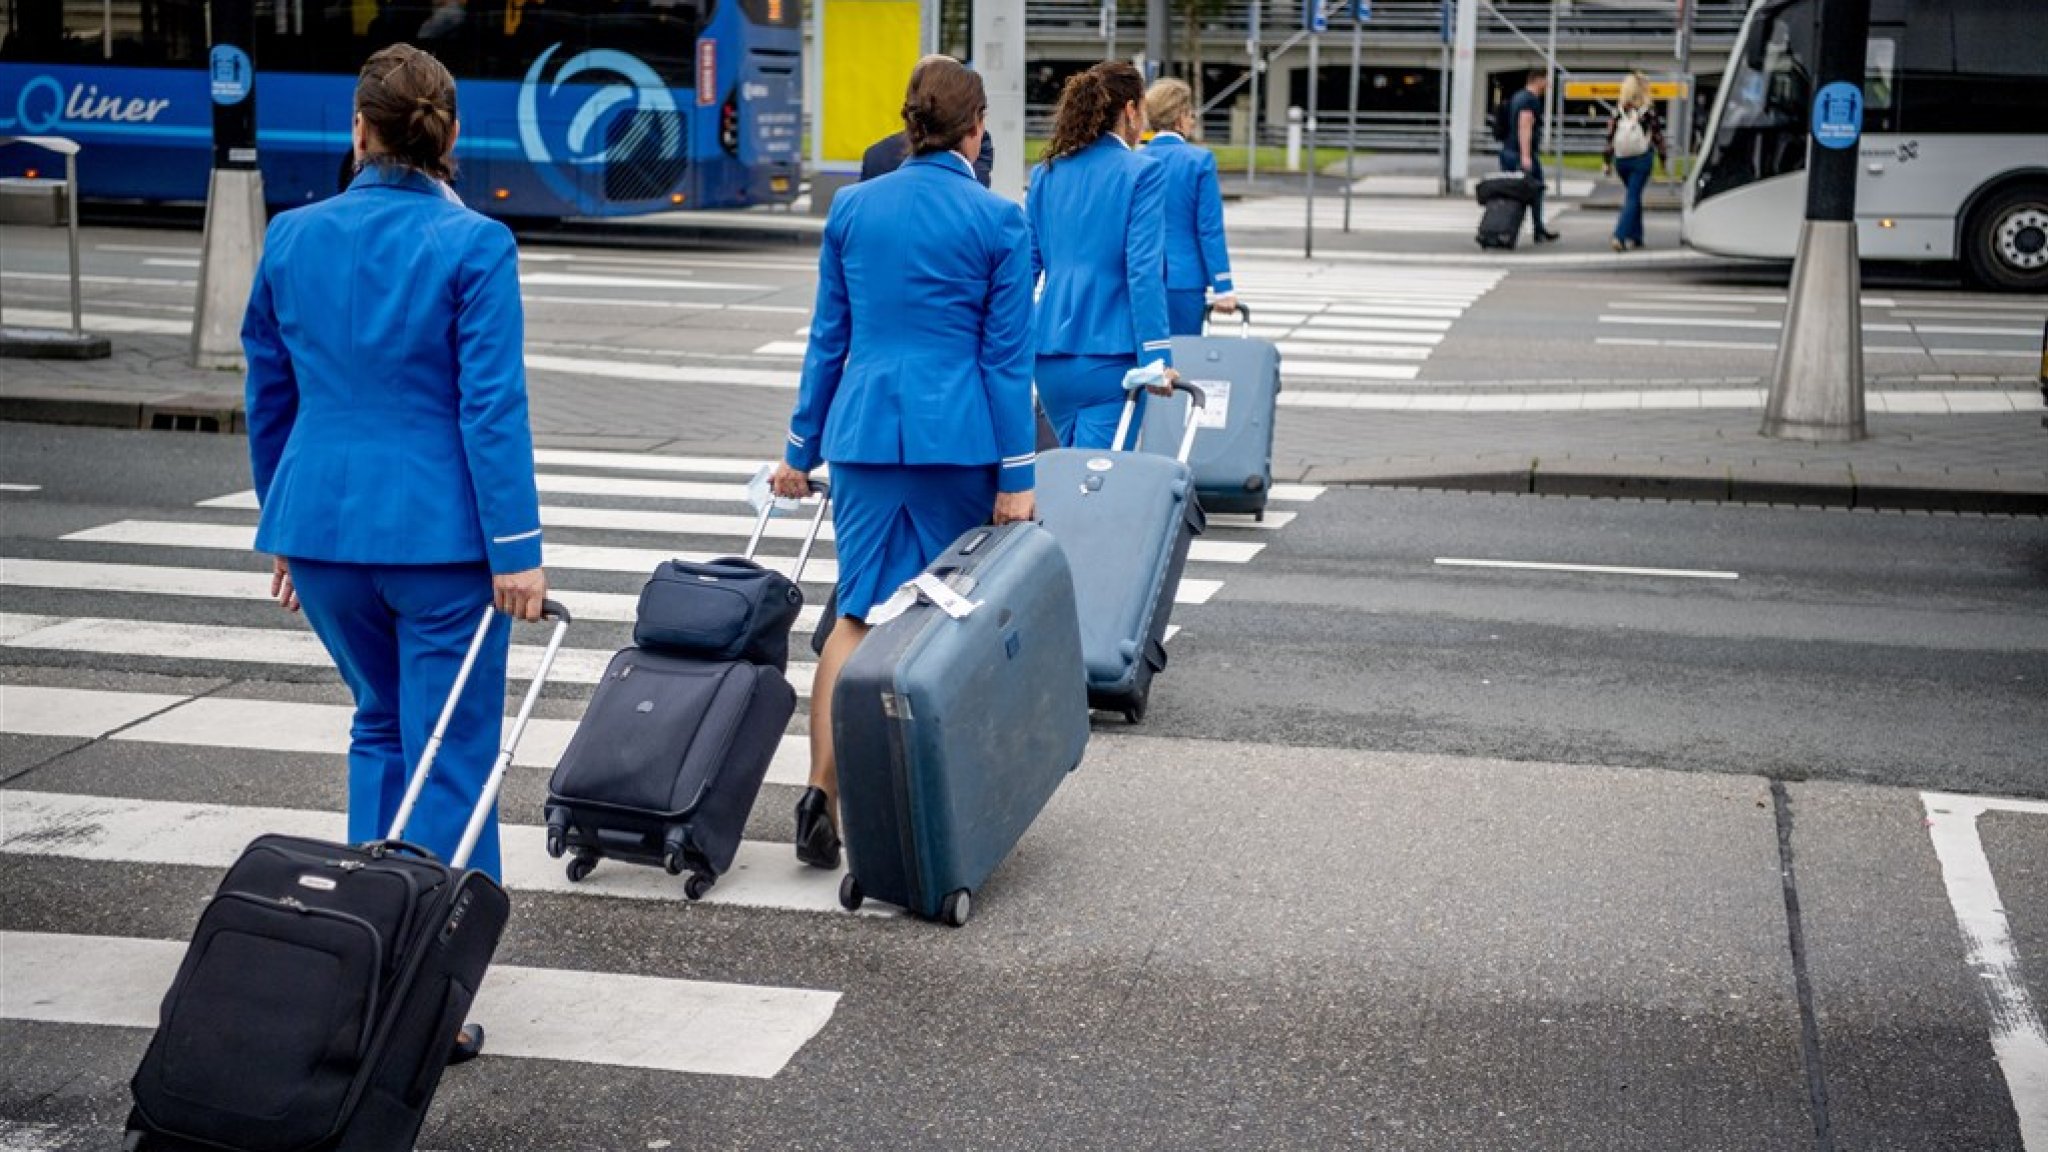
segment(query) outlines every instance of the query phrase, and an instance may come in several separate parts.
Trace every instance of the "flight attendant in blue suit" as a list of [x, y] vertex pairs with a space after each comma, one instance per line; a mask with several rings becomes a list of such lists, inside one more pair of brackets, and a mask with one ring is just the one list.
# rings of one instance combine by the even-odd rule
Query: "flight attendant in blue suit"
[[[359, 76], [353, 138], [362, 169], [344, 194], [281, 215], [271, 224], [244, 321], [248, 436], [261, 516], [255, 547], [275, 557], [272, 592], [287, 609], [302, 609], [355, 697], [348, 770], [348, 835], [357, 843], [385, 836], [484, 611], [493, 605], [509, 617], [538, 620], [547, 590], [522, 357], [523, 325], [513, 238], [503, 225], [463, 208], [443, 195], [457, 133], [454, 80], [432, 56], [401, 44], [372, 55]], [[509, 619], [499, 618], [473, 673], [404, 837], [445, 856], [453, 853], [497, 756], [504, 705]], [[498, 877], [500, 853], [494, 812], [469, 864]], [[468, 1024], [456, 1043], [458, 1061], [481, 1050], [482, 1029]]]
[[1109, 60], [1068, 78], [1057, 103], [1052, 137], [1028, 184], [1027, 205], [1032, 232], [1034, 273], [1042, 270], [1044, 281], [1036, 313], [1037, 354], [1035, 374], [1039, 397], [1062, 446], [1108, 448], [1125, 402], [1124, 377], [1133, 368], [1155, 364], [1171, 369], [1171, 356], [1164, 276], [1164, 169], [1134, 149], [1145, 127], [1143, 80], [1133, 66]]
[[902, 112], [913, 155], [897, 171], [843, 190], [833, 200], [825, 229], [810, 340], [783, 461], [771, 481], [778, 495], [798, 498], [809, 492], [808, 472], [831, 461], [838, 565], [837, 620], [820, 657], [811, 693], [811, 777], [796, 810], [796, 855], [804, 863], [834, 869], [841, 858], [831, 708], [839, 669], [866, 633], [868, 612], [975, 525], [1033, 519], [1035, 432], [1030, 383], [1032, 274], [1027, 223], [1019, 207], [978, 185], [971, 166], [983, 143], [986, 100], [982, 79], [950, 57], [929, 56], [913, 71]]
[[1172, 335], [1201, 335], [1205, 308], [1234, 313], [1236, 302], [1224, 230], [1222, 202], [1214, 153], [1189, 141], [1197, 123], [1190, 86], [1179, 79], [1165, 78], [1154, 82], [1146, 94], [1146, 114], [1156, 133], [1142, 151], [1164, 170], [1165, 269], [1169, 326]]

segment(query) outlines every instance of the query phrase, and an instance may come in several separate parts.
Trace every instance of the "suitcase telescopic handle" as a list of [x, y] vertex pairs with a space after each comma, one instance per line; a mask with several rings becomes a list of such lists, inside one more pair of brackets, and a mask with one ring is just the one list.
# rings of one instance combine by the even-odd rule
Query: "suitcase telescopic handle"
[[[1171, 386], [1173, 391], [1186, 393], [1190, 398], [1182, 438], [1176, 458], [1184, 464], [1189, 460], [1196, 433], [1201, 410], [1206, 407], [1206, 393], [1200, 386], [1184, 380], [1176, 380]], [[1111, 447], [1112, 452], [1125, 450], [1125, 441], [1131, 430], [1142, 385], [1130, 389]]]
[[[1240, 323], [1239, 338], [1249, 338], [1251, 325], [1251, 311], [1248, 305], [1240, 302], [1235, 306], [1235, 311]], [[1203, 336], [1207, 335], [1210, 322], [1219, 312], [1212, 307], [1203, 313]], [[1229, 313], [1219, 313], [1224, 315], [1229, 315]]]
[[[455, 870], [466, 867], [496, 801], [511, 760], [552, 669], [573, 617], [568, 608], [551, 598], [543, 602], [543, 618], [554, 621], [555, 627], [511, 728], [504, 736], [497, 759], [466, 825], [463, 836], [449, 862]], [[404, 844], [402, 836], [428, 780], [461, 697], [490, 634], [497, 611], [492, 607], [484, 609], [472, 640], [396, 816], [385, 839], [387, 844]]]
[[[822, 528], [830, 502], [830, 481], [821, 479], [810, 479], [809, 483], [817, 502], [801, 549], [790, 577], [793, 582], [800, 582]], [[771, 495], [764, 503], [757, 517], [754, 528], [743, 555], [746, 560], [754, 560], [768, 524], [776, 509], [778, 499]]]

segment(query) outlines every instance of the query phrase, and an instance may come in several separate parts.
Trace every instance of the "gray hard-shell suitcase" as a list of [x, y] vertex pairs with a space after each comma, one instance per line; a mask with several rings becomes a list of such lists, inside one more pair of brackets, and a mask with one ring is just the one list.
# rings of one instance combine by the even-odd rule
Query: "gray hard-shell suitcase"
[[[1271, 463], [1277, 400], [1281, 387], [1281, 357], [1276, 343], [1250, 337], [1250, 308], [1240, 304], [1238, 337], [1212, 337], [1206, 332], [1212, 314], [1204, 313], [1205, 335], [1173, 338], [1173, 362], [1184, 379], [1202, 389], [1206, 404], [1197, 417], [1197, 432], [1187, 460], [1204, 512], [1247, 513], [1263, 521], [1272, 482]], [[1184, 412], [1190, 401], [1178, 395], [1170, 400], [1154, 397], [1140, 444], [1147, 451], [1170, 456], [1178, 451], [1182, 424], [1167, 415]]]
[[833, 697], [833, 732], [840, 788], [842, 834], [849, 860], [839, 899], [850, 910], [871, 897], [959, 927], [970, 917], [973, 895], [1004, 859], [1084, 752], [1090, 731], [1074, 592], [1064, 552], [1047, 532], [1032, 523], [972, 528], [880, 609], [884, 614], [906, 602], [900, 613], [873, 628], [843, 666]]
[[402, 839], [494, 618], [487, 608], [387, 837], [361, 846], [272, 834], [252, 841], [226, 875], [196, 925], [190, 947], [162, 1004], [160, 1024], [131, 1082], [134, 1104], [126, 1124], [125, 1152], [385, 1152], [412, 1147], [509, 915], [508, 894], [487, 875], [466, 868], [570, 623], [569, 612], [549, 600], [544, 612], [556, 620], [554, 633], [449, 863]]
[[[547, 849], [556, 859], [568, 854], [567, 878], [581, 882], [605, 858], [663, 867], [672, 875], [690, 872], [682, 890], [687, 900], [699, 900], [732, 865], [749, 815], [796, 706], [796, 693], [777, 666], [737, 659], [713, 660], [629, 646], [613, 656], [551, 778], [546, 806]], [[790, 579], [800, 581], [829, 506], [829, 485], [813, 481], [817, 506]], [[776, 504], [770, 499], [762, 509], [743, 557], [752, 562]]]
[[[1176, 457], [1124, 450], [1064, 449], [1040, 454], [1036, 466], [1036, 501], [1040, 520], [1065, 551], [1074, 578], [1090, 707], [1119, 712], [1134, 724], [1145, 716], [1152, 677], [1166, 666], [1165, 632], [1193, 535], [1201, 534], [1206, 522], [1186, 460], [1205, 401], [1201, 388], [1183, 381], [1173, 387], [1192, 399]], [[1135, 391], [1112, 444], [1126, 444], [1135, 409]]]

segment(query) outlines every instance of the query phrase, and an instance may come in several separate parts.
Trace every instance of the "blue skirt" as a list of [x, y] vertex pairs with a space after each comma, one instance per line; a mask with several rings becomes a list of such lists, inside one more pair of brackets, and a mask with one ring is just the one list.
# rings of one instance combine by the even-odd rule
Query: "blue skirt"
[[999, 472], [994, 465], [966, 466], [865, 465], [833, 462], [831, 469], [834, 529], [838, 564], [837, 611], [842, 616], [860, 619], [933, 561], [966, 531], [990, 521], [997, 493]]
[[[1122, 385], [1125, 374], [1138, 365], [1129, 356], [1069, 355], [1040, 355], [1035, 362], [1034, 381], [1042, 406], [1062, 448], [1109, 449], [1127, 401]], [[1142, 391], [1134, 423], [1141, 426], [1145, 408]], [[1129, 435], [1134, 441], [1138, 433], [1135, 427]]]

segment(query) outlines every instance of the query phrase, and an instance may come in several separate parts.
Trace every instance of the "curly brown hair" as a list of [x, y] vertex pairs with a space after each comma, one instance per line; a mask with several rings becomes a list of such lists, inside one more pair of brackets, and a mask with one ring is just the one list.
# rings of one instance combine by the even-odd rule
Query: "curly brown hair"
[[1070, 77], [1063, 87], [1055, 109], [1053, 131], [1041, 157], [1049, 165], [1092, 144], [1104, 134], [1114, 129], [1125, 106], [1134, 103], [1141, 105], [1145, 97], [1144, 80], [1135, 67], [1124, 61], [1104, 61]]

